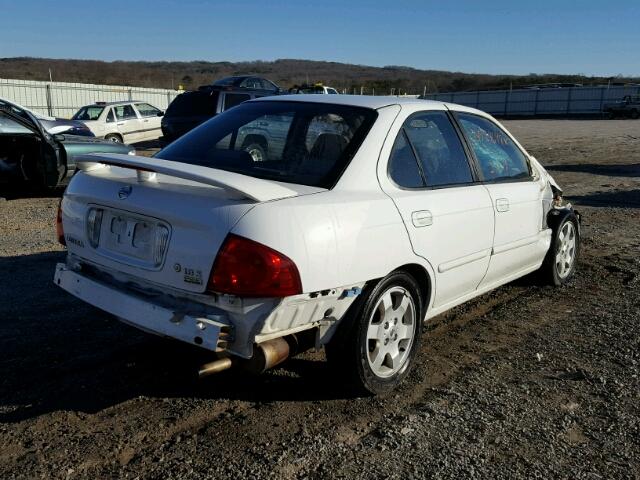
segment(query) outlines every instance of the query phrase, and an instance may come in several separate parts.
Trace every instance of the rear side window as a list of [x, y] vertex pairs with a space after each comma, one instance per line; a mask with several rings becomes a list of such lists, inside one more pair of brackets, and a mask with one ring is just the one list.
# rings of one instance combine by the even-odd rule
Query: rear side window
[[392, 180], [399, 186], [407, 188], [417, 188], [424, 187], [425, 185], [417, 160], [410, 145], [407, 140], [405, 132], [401, 130], [397, 137], [392, 150], [389, 163], [389, 174]]
[[198, 91], [196, 92], [189, 92], [178, 95], [171, 103], [167, 109], [165, 115], [167, 117], [214, 116], [217, 111], [218, 95], [218, 91]]
[[224, 110], [231, 108], [250, 99], [250, 95], [246, 94], [242, 94], [226, 93], [224, 100]]
[[[445, 112], [420, 112], [409, 117], [405, 122], [394, 146], [394, 154], [391, 158], [389, 170], [391, 177], [399, 186], [408, 187], [435, 187], [469, 183], [473, 181], [471, 170], [462, 144], [449, 118]], [[415, 177], [413, 164], [409, 160], [409, 151], [415, 162], [417, 154], [417, 165], [423, 176], [425, 182], [421, 184], [409, 184], [411, 178]]]
[[505, 181], [530, 177], [530, 170], [524, 154], [504, 131], [494, 123], [489, 120], [479, 116], [463, 113], [457, 113], [456, 115], [463, 130], [478, 161], [484, 181]]

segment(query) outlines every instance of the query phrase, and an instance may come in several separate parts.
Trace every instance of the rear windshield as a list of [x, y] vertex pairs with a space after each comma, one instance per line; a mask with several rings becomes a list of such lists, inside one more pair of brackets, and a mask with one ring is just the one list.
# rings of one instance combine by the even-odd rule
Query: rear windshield
[[212, 116], [216, 114], [218, 99], [218, 91], [198, 91], [196, 92], [188, 92], [177, 96], [171, 103], [167, 109], [165, 115], [169, 117], [201, 116], [205, 115]]
[[100, 106], [85, 106], [80, 109], [72, 118], [74, 120], [79, 120], [90, 121], [97, 120], [100, 116], [104, 109], [104, 107]]
[[325, 188], [332, 188], [367, 134], [377, 115], [376, 110], [347, 106], [316, 103], [265, 101], [244, 103], [206, 122], [156, 154], [158, 158], [225, 170], [261, 178]]

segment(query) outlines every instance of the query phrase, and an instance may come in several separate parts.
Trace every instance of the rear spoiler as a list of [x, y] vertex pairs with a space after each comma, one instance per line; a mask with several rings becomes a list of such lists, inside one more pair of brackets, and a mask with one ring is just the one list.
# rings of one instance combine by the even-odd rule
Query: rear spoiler
[[201, 166], [154, 158], [135, 156], [124, 154], [90, 154], [79, 156], [76, 160], [77, 169], [87, 172], [110, 167], [118, 167], [132, 169], [142, 172], [153, 173], [171, 176], [229, 190], [256, 202], [261, 202], [296, 196], [298, 192], [269, 180], [261, 179], [237, 173]]

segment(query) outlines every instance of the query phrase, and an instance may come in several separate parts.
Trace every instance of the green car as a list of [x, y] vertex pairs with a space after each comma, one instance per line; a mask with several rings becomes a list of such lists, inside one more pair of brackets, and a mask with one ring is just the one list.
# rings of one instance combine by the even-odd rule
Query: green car
[[93, 137], [63, 134], [50, 134], [32, 113], [10, 102], [0, 99], [0, 182], [5, 183], [23, 181], [40, 188], [56, 187], [65, 183], [75, 172], [75, 158], [81, 155], [92, 153], [107, 153], [136, 154], [133, 147]]

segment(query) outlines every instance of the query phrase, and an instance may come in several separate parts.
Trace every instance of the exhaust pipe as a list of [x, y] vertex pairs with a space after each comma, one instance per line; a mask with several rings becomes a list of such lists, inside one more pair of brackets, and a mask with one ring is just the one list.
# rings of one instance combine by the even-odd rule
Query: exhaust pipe
[[247, 360], [235, 357], [225, 357], [205, 364], [201, 366], [198, 372], [199, 379], [227, 370], [236, 364], [252, 374], [260, 374], [284, 361], [291, 355], [297, 353], [298, 342], [294, 335], [291, 335], [266, 341], [255, 346], [253, 356]]
[[229, 369], [233, 364], [231, 357], [225, 357], [205, 364], [201, 366], [198, 372], [198, 377], [201, 378]]

